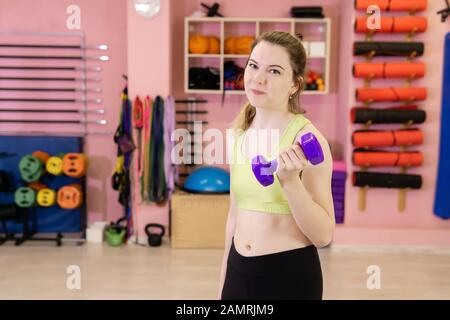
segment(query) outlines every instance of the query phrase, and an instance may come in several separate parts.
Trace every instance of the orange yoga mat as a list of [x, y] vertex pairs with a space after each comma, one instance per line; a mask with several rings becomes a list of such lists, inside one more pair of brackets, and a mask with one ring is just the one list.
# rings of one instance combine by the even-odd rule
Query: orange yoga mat
[[359, 78], [422, 78], [425, 74], [425, 64], [420, 62], [400, 62], [378, 63], [365, 63], [355, 63], [353, 66], [353, 73], [354, 77]]
[[379, 28], [375, 29], [370, 29], [367, 25], [367, 17], [357, 17], [354, 27], [356, 33], [367, 33], [371, 32], [378, 33], [402, 33], [417, 32], [415, 33], [425, 32], [427, 28], [427, 18], [418, 16], [417, 17], [409, 16], [404, 17], [384, 17], [380, 18], [380, 24]]
[[403, 146], [418, 145], [422, 144], [424, 136], [422, 131], [417, 129], [404, 129], [402, 130], [398, 130], [393, 132], [394, 134], [395, 145]]
[[427, 0], [390, 0], [389, 9], [391, 11], [422, 11], [426, 10], [427, 6]]
[[373, 5], [377, 5], [381, 10], [386, 11], [422, 11], [426, 10], [427, 6], [427, 0], [355, 0], [355, 8], [359, 10], [366, 10], [369, 6]]
[[359, 10], [366, 10], [369, 6], [373, 5], [377, 5], [382, 10], [388, 10], [389, 6], [390, 0], [355, 0], [355, 8]]
[[418, 166], [422, 165], [423, 158], [421, 152], [416, 151], [410, 152], [391, 152], [368, 150], [354, 150], [352, 159], [354, 165], [361, 166], [401, 166], [405, 167], [414, 166]]
[[389, 88], [362, 88], [356, 89], [356, 98], [358, 101], [367, 102], [395, 101], [411, 101], [422, 100], [426, 99], [427, 95], [426, 88], [420, 87], [397, 87], [395, 88], [391, 87]]
[[419, 145], [423, 143], [423, 132], [419, 129], [401, 129], [403, 130], [392, 131], [370, 130], [358, 130], [352, 133], [352, 144], [356, 147], [377, 147], [400, 146]]

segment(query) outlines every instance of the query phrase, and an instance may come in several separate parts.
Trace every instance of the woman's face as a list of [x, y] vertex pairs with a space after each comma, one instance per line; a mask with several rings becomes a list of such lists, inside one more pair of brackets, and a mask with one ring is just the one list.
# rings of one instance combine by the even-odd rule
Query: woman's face
[[296, 92], [296, 87], [293, 81], [293, 71], [291, 67], [289, 55], [287, 51], [281, 46], [272, 44], [265, 41], [262, 41], [255, 46], [252, 52], [244, 72], [244, 84], [246, 95], [249, 101], [253, 106], [268, 109], [273, 109], [279, 111], [287, 111], [288, 100], [290, 95]]

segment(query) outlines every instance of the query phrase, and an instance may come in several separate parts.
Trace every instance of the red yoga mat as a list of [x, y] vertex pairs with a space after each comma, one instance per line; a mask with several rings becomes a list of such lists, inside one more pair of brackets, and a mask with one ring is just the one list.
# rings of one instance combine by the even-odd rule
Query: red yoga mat
[[355, 0], [355, 8], [359, 10], [367, 10], [368, 7], [372, 5], [376, 5], [383, 11], [389, 11], [387, 10], [394, 11], [422, 11], [426, 10], [427, 6], [427, 0]]
[[352, 137], [352, 144], [356, 147], [378, 147], [401, 146], [419, 145], [423, 143], [423, 132], [419, 129], [401, 129], [403, 130], [391, 131], [367, 130], [361, 130], [353, 132]]
[[370, 29], [367, 25], [367, 17], [357, 17], [354, 27], [356, 33], [367, 33], [371, 32], [378, 33], [402, 33], [417, 32], [415, 33], [425, 32], [427, 28], [427, 19], [424, 17], [414, 17], [407, 16], [403, 17], [384, 17], [380, 18], [380, 25], [378, 29]]
[[366, 150], [354, 150], [352, 159], [354, 165], [361, 166], [404, 166], [402, 167], [418, 166], [422, 165], [423, 158], [421, 153], [417, 151], [409, 152], [391, 152]]
[[425, 64], [418, 62], [401, 62], [393, 63], [355, 63], [353, 66], [353, 73], [354, 77], [359, 78], [420, 78], [424, 76], [425, 72]]
[[371, 102], [394, 101], [410, 101], [425, 100], [427, 96], [427, 92], [425, 88], [421, 87], [398, 87], [394, 88], [360, 88], [356, 90], [356, 100], [364, 102]]

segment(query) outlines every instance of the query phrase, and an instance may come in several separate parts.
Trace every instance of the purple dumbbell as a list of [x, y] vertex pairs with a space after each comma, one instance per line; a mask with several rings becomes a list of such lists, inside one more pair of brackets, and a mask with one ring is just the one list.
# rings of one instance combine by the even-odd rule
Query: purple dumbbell
[[[274, 173], [276, 172], [278, 164], [276, 158], [270, 162], [266, 161], [264, 157], [260, 155], [256, 155], [252, 160], [252, 169], [255, 176], [259, 183], [266, 187], [274, 183]], [[323, 152], [320, 144], [314, 134], [310, 133], [305, 133], [300, 139], [299, 144], [306, 158], [311, 164], [316, 165], [323, 162], [324, 158]]]

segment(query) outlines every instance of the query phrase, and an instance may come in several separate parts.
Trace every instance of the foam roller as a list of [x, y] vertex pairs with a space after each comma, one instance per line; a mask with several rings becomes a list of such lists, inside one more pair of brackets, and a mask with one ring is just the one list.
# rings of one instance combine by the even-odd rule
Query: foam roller
[[424, 110], [404, 109], [376, 109], [360, 107], [355, 107], [351, 109], [350, 117], [352, 123], [366, 123], [370, 121], [373, 124], [381, 124], [406, 123], [410, 122], [414, 124], [421, 123], [425, 122], [426, 118], [426, 113]]
[[354, 43], [353, 48], [353, 52], [355, 56], [373, 54], [373, 56], [401, 56], [408, 57], [413, 55], [416, 56], [422, 56], [424, 52], [424, 43], [420, 42], [362, 42], [358, 41]]
[[422, 179], [420, 175], [402, 174], [379, 173], [369, 172], [353, 172], [352, 177], [352, 181], [353, 185], [358, 187], [362, 187], [369, 186], [367, 187], [388, 188], [397, 188], [404, 189], [402, 188], [420, 189], [422, 185]]
[[420, 78], [424, 77], [425, 73], [425, 63], [401, 62], [396, 63], [355, 63], [352, 70], [354, 77], [359, 78]]
[[426, 10], [427, 6], [427, 0], [355, 0], [355, 9], [362, 10], [366, 11], [368, 7], [372, 5], [376, 5], [383, 11], [407, 11], [409, 12], [416, 11], [414, 12]]
[[367, 33], [371, 32], [380, 33], [405, 33], [414, 32], [418, 33], [425, 32], [427, 28], [427, 19], [424, 17], [412, 17], [407, 16], [403, 17], [380, 17], [380, 29], [369, 29], [367, 26], [367, 17], [358, 17], [355, 22], [354, 28], [356, 33]]
[[356, 149], [353, 153], [352, 160], [354, 165], [359, 166], [398, 166], [402, 167], [421, 166], [423, 161], [422, 153], [417, 151], [407, 152], [391, 152], [371, 150], [360, 149]]
[[352, 133], [352, 144], [356, 147], [379, 147], [400, 146], [404, 146], [419, 145], [423, 143], [423, 132], [419, 129], [401, 129], [403, 130], [391, 131], [367, 130], [358, 130]]
[[356, 100], [363, 102], [373, 102], [396, 101], [410, 101], [425, 100], [427, 96], [427, 92], [426, 88], [420, 87], [408, 88], [410, 87], [392, 87], [390, 88], [360, 88], [356, 89]]

